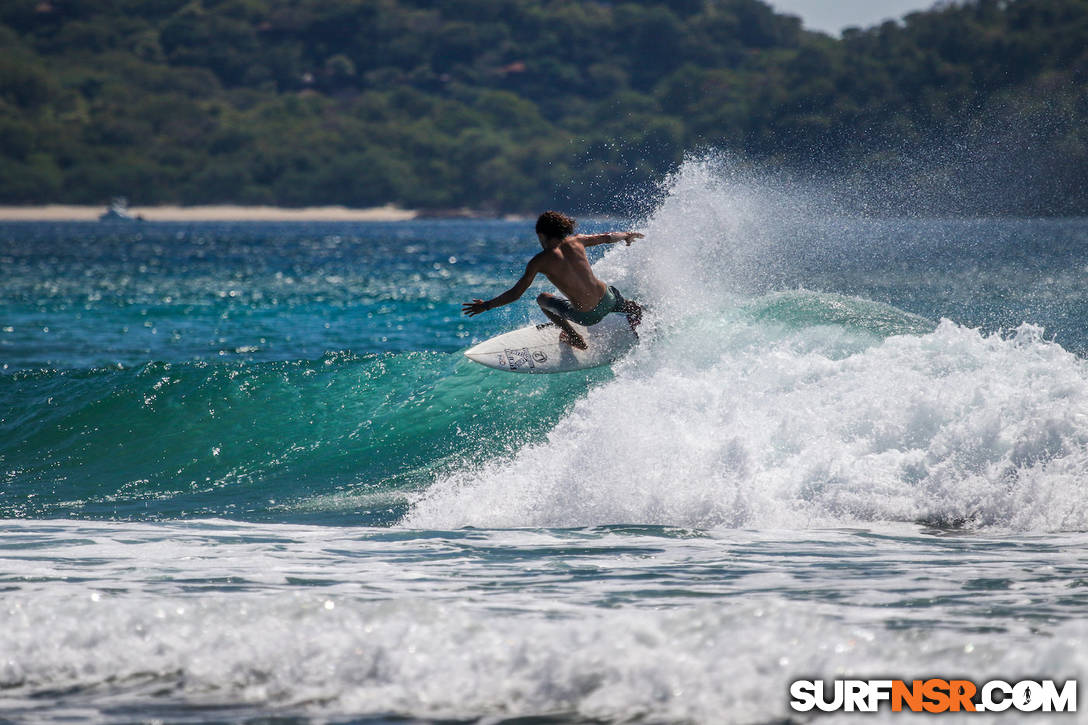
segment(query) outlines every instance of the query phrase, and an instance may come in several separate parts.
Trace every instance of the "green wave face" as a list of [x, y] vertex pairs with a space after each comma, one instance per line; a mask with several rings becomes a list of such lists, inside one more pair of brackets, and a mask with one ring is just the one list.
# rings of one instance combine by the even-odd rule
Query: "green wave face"
[[472, 457], [495, 456], [543, 434], [587, 385], [586, 375], [524, 378], [491, 373], [452, 354], [411, 353], [360, 356], [335, 355], [309, 362], [149, 364], [141, 368], [27, 372], [0, 377], [0, 406], [8, 412], [0, 426], [0, 458], [5, 485], [0, 496], [0, 517], [75, 516], [139, 518], [222, 516], [255, 519], [284, 517], [325, 522], [347, 519], [362, 524], [390, 523], [403, 513], [403, 494], [426, 483], [440, 470]]

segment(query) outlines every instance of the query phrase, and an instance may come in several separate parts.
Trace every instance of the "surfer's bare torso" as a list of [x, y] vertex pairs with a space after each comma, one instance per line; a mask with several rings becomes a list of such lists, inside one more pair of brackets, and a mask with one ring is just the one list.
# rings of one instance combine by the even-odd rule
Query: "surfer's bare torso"
[[577, 235], [568, 237], [557, 244], [540, 252], [530, 261], [529, 266], [534, 266], [565, 296], [580, 310], [589, 310], [596, 306], [607, 291], [607, 285], [594, 274], [586, 254], [584, 240], [594, 243], [593, 238], [585, 235]]

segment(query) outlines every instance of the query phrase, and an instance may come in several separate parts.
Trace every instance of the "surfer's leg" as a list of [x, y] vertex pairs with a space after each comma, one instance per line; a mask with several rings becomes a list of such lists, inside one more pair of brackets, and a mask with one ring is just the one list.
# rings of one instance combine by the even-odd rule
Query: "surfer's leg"
[[625, 314], [631, 329], [635, 334], [636, 338], [638, 337], [636, 328], [641, 324], [643, 312], [642, 307], [636, 302], [624, 298], [617, 288], [613, 287], [609, 287], [617, 301], [617, 305], [613, 311]]
[[568, 344], [575, 348], [583, 350], [587, 349], [587, 345], [583, 337], [573, 329], [569, 322], [562, 314], [570, 303], [549, 293], [541, 293], [537, 298], [537, 302], [544, 314], [554, 323], [561, 328], [560, 341]]

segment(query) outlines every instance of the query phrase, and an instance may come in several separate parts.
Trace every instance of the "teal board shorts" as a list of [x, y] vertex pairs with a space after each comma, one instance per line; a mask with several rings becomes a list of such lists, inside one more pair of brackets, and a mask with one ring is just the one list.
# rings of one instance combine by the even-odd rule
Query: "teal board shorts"
[[592, 310], [587, 311], [577, 310], [569, 300], [557, 297], [551, 297], [541, 303], [541, 307], [565, 319], [587, 327], [597, 324], [609, 314], [625, 312], [625, 300], [615, 287], [609, 286], [605, 294], [600, 301]]

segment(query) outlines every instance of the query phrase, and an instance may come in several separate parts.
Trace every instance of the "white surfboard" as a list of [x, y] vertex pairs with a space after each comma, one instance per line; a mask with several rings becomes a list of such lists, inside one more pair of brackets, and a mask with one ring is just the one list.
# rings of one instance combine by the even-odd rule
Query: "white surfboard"
[[599, 323], [588, 328], [572, 323], [573, 328], [582, 335], [587, 344], [587, 350], [579, 350], [559, 340], [561, 329], [553, 323], [548, 323], [529, 326], [491, 338], [476, 345], [463, 353], [471, 360], [494, 369], [523, 373], [550, 373], [567, 372], [595, 367], [611, 363], [631, 349], [638, 341], [637, 335], [631, 328], [624, 314], [614, 314], [607, 316]]

